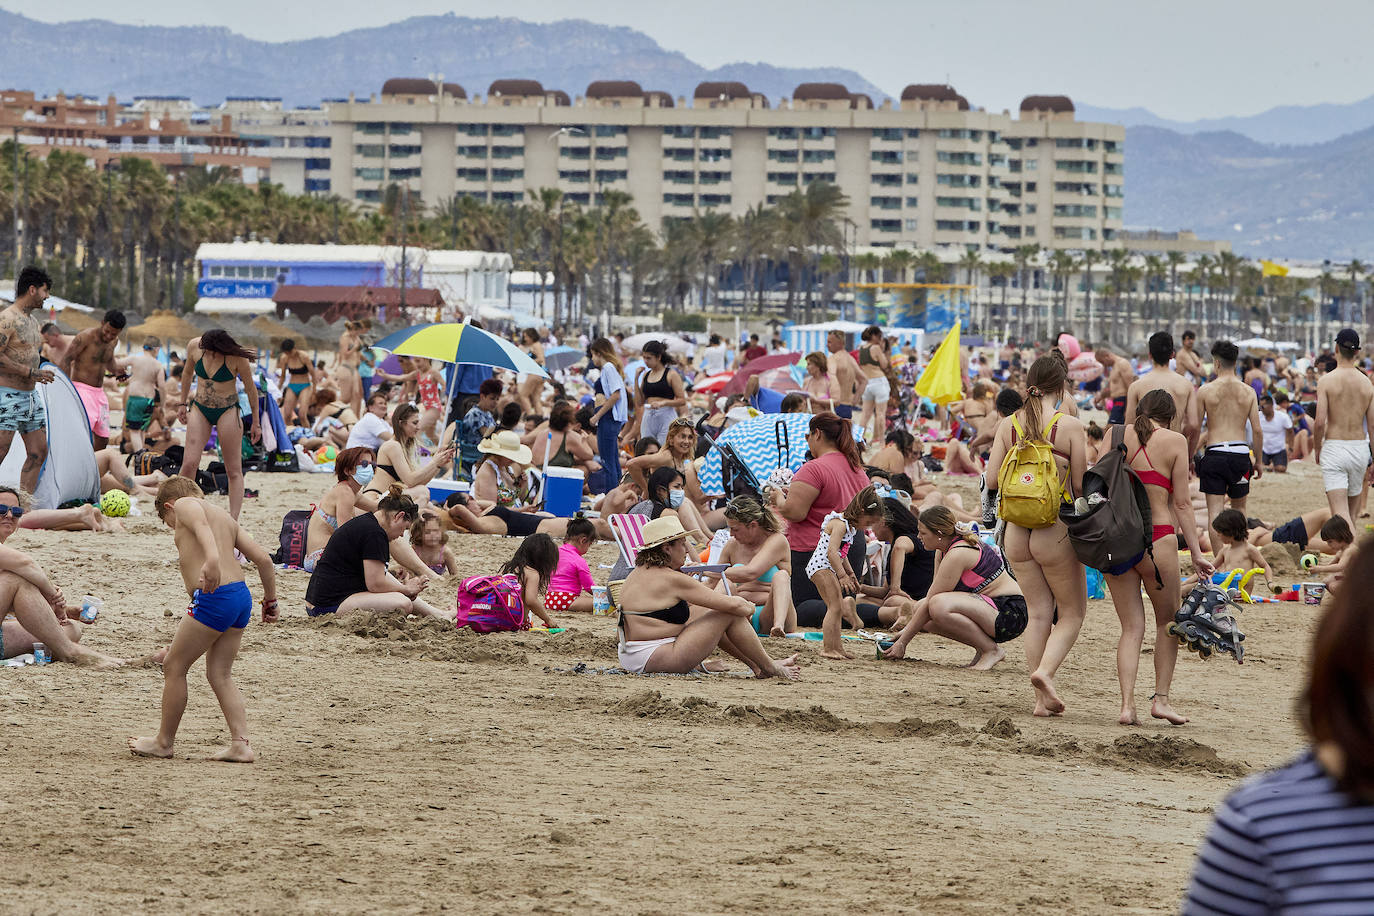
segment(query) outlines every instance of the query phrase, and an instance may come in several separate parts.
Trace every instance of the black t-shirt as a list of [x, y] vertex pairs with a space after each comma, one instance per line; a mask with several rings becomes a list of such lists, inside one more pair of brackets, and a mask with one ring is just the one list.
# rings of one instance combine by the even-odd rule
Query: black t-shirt
[[918, 600], [925, 597], [933, 580], [935, 553], [925, 549], [917, 538], [911, 537], [913, 549], [906, 555], [901, 578], [901, 588], [910, 598]]
[[341, 525], [329, 540], [310, 580], [306, 594], [306, 602], [314, 607], [332, 607], [340, 604], [352, 595], [367, 591], [363, 561], [369, 559], [389, 564], [389, 537], [371, 512], [356, 517]]

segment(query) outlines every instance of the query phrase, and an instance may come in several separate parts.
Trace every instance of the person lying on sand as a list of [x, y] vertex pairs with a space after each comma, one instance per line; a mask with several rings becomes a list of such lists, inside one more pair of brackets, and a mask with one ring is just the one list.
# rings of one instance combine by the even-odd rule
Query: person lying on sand
[[159, 518], [174, 531], [181, 575], [191, 601], [164, 660], [164, 684], [160, 728], [154, 737], [131, 737], [127, 745], [135, 756], [171, 758], [176, 733], [187, 702], [186, 676], [192, 664], [206, 654], [206, 676], [217, 697], [229, 728], [230, 744], [211, 760], [250, 763], [257, 758], [250, 745], [245, 709], [231, 670], [252, 613], [252, 599], [235, 554], [236, 550], [256, 565], [263, 587], [262, 618], [265, 624], [278, 620], [275, 568], [270, 557], [226, 511], [206, 502], [198, 485], [186, 478], [174, 475], [158, 487], [155, 502]]

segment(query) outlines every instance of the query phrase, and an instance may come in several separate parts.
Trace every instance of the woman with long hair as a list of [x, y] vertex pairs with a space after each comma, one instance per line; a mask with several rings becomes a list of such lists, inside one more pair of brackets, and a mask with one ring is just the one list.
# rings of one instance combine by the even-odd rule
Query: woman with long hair
[[[889, 378], [890, 362], [882, 329], [875, 325], [865, 329], [861, 336], [862, 343], [858, 353], [858, 366], [865, 383], [862, 393], [862, 410], [858, 425], [869, 442], [883, 442], [886, 432], [888, 406], [891, 394]], [[874, 423], [871, 438], [868, 433], [870, 419]]]
[[306, 417], [311, 390], [317, 379], [316, 369], [311, 361], [296, 349], [294, 340], [289, 338], [282, 341], [280, 348], [281, 352], [276, 370], [283, 392], [281, 411], [284, 420], [303, 427], [308, 425]]
[[656, 468], [669, 467], [677, 469], [682, 475], [685, 495], [678, 509], [684, 524], [689, 530], [700, 530], [708, 535], [711, 531], [710, 520], [701, 509], [707, 503], [699, 485], [694, 457], [698, 433], [689, 419], [677, 418], [670, 424], [662, 449], [632, 458], [626, 465], [627, 470], [635, 481], [647, 492], [648, 483], [646, 476]]
[[671, 423], [679, 417], [679, 411], [687, 402], [682, 376], [673, 367], [673, 359], [664, 341], [652, 340], [643, 345], [642, 355], [646, 368], [640, 377], [638, 402], [634, 422], [637, 436], [648, 436], [657, 439], [661, 444], [665, 443]]
[[434, 454], [423, 463], [418, 454], [418, 439], [420, 431], [420, 411], [414, 404], [405, 403], [398, 406], [392, 416], [393, 438], [382, 443], [377, 453], [375, 474], [372, 482], [360, 495], [361, 503], [365, 508], [376, 505], [376, 500], [394, 484], [400, 484], [408, 496], [422, 506], [429, 502], [428, 483], [450, 466], [456, 450], [453, 441], [454, 426], [450, 424]]
[[[188, 343], [187, 364], [194, 366], [194, 371], [182, 373], [181, 405], [178, 410], [178, 420], [186, 426], [184, 458], [179, 474], [193, 481], [212, 431], [216, 430], [229, 485], [229, 509], [231, 516], [238, 519], [244, 496], [244, 487], [242, 443], [244, 433], [237, 382], [242, 384], [249, 408], [251, 441], [256, 444], [261, 437], [258, 409], [258, 393], [252, 372], [256, 351], [239, 345], [224, 329], [211, 329]], [[194, 397], [191, 389], [195, 381]]]
[[[1024, 634], [1028, 666], [1035, 697], [1034, 715], [1040, 716], [1062, 715], [1065, 707], [1055, 688], [1054, 677], [1077, 638], [1086, 613], [1086, 574], [1070, 543], [1066, 526], [1057, 518], [1048, 526], [1032, 529], [1008, 522], [1005, 531], [1005, 553], [1027, 602], [1029, 620]], [[1086, 438], [1082, 422], [1055, 409], [1067, 382], [1067, 368], [1062, 356], [1046, 355], [1035, 360], [1026, 376], [1028, 385], [1023, 407], [1013, 415], [1015, 423], [1002, 424], [995, 436], [985, 469], [986, 484], [995, 490], [1003, 464], [1020, 439], [1046, 444], [1052, 448], [1059, 487], [1069, 496], [1080, 492], [1086, 463]]]
[[1189, 495], [1189, 450], [1186, 436], [1169, 428], [1178, 409], [1172, 396], [1162, 388], [1147, 392], [1137, 404], [1135, 422], [1124, 429], [1123, 439], [1129, 463], [1144, 485], [1149, 498], [1152, 521], [1152, 553], [1143, 553], [1104, 574], [1122, 627], [1117, 652], [1117, 668], [1122, 700], [1119, 722], [1124, 725], [1138, 725], [1134, 693], [1145, 624], [1142, 584], [1153, 608], [1156, 630], [1153, 653], [1156, 687], [1151, 697], [1151, 716], [1179, 725], [1189, 720], [1172, 709], [1169, 696], [1180, 644], [1167, 630], [1181, 604], [1177, 532], [1181, 532], [1196, 571], [1207, 576], [1214, 570], [1200, 548], [1198, 528]]
[[[878, 586], [859, 585], [861, 597], [857, 610], [866, 626], [895, 626], [899, 629], [905, 622], [901, 615], [906, 603], [925, 597], [933, 581], [935, 554], [921, 541], [918, 520], [900, 500], [889, 496], [882, 500], [885, 512], [883, 519], [871, 527], [877, 541], [889, 545], [885, 584]], [[865, 604], [862, 598], [867, 598], [871, 601]]]
[[598, 455], [605, 472], [604, 478], [608, 489], [615, 486], [621, 478], [619, 446], [619, 436], [628, 416], [628, 395], [624, 380], [624, 368], [613, 345], [607, 338], [598, 337], [591, 344], [589, 350], [591, 360], [600, 373], [594, 387], [595, 394], [601, 398], [590, 420], [595, 427]]
[[790, 553], [781, 522], [769, 508], [754, 496], [742, 495], [731, 499], [723, 512], [731, 536], [722, 549], [717, 562], [731, 565], [721, 574], [731, 593], [748, 598], [757, 606], [753, 619], [755, 631], [781, 637], [797, 630], [796, 610], [791, 601], [791, 574]]
[[829, 370], [829, 364], [825, 353], [817, 351], [808, 354], [805, 358], [806, 368], [806, 377], [804, 383], [804, 389], [809, 400], [811, 411], [816, 413], [834, 410], [837, 385]]
[[934, 577], [924, 598], [907, 602], [902, 611], [907, 621], [885, 657], [899, 660], [916, 634], [923, 631], [934, 633], [975, 648], [974, 658], [966, 667], [988, 671], [1006, 656], [1001, 644], [1021, 635], [1027, 628], [1028, 612], [1026, 600], [997, 548], [981, 541], [969, 528], [959, 524], [948, 508], [936, 507], [922, 511], [919, 517], [919, 537], [924, 547], [936, 553]]

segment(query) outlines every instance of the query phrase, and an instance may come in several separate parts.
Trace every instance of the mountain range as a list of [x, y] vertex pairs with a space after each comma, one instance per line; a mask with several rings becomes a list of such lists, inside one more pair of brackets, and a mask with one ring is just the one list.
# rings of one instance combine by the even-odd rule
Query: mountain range
[[[595, 79], [632, 79], [649, 89], [687, 97], [701, 80], [738, 80], [775, 101], [803, 82], [839, 82], [880, 102], [888, 93], [852, 70], [828, 67], [782, 68], [763, 63], [734, 63], [709, 70], [636, 30], [575, 20], [538, 24], [510, 18], [415, 17], [387, 25], [301, 41], [263, 42], [221, 28], [134, 26], [93, 19], [52, 25], [0, 9], [0, 30], [6, 35], [6, 53], [0, 57], [0, 84], [49, 94], [58, 91], [129, 100], [136, 95], [186, 95], [201, 104], [217, 104], [227, 96], [279, 96], [289, 105], [309, 105], [354, 93], [362, 99], [378, 91], [388, 77], [438, 74], [484, 96], [493, 79], [525, 76], [578, 96]], [[1374, 257], [1374, 101], [1374, 97], [1348, 105], [1281, 106], [1254, 116], [1190, 122], [1168, 121], [1144, 109], [1103, 109], [1077, 101], [1077, 117], [1127, 125], [1125, 218], [1127, 226], [1194, 230], [1202, 237], [1230, 239], [1238, 252], [1259, 256], [1315, 258]]]

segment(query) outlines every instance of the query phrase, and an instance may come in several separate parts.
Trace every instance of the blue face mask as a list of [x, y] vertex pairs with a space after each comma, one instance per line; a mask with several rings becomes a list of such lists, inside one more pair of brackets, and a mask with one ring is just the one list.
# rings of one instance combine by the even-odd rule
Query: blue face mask
[[353, 475], [354, 480], [362, 486], [366, 486], [374, 478], [374, 466], [370, 465], [361, 465], [356, 468]]
[[678, 508], [683, 504], [685, 497], [685, 491], [681, 490], [674, 490], [669, 492], [669, 506], [674, 509]]

